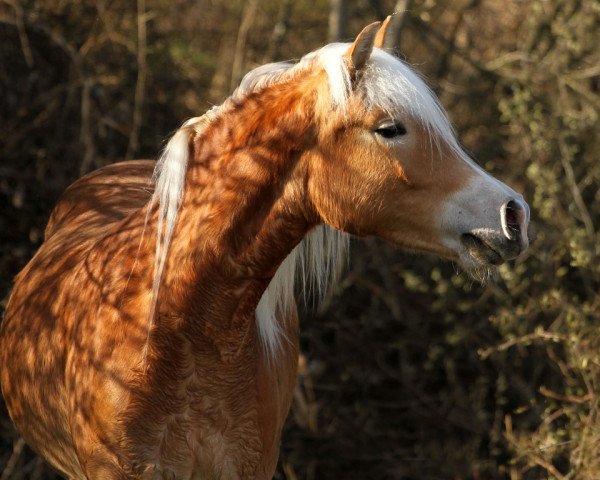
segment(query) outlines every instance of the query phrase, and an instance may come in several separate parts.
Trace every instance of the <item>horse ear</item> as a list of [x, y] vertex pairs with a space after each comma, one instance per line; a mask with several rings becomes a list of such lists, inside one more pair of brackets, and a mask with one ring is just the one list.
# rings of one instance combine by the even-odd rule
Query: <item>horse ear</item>
[[350, 61], [351, 67], [355, 73], [364, 67], [371, 54], [374, 44], [375, 38], [382, 22], [374, 22], [363, 29], [358, 35], [353, 43], [348, 50], [345, 55]]
[[394, 13], [386, 18], [376, 35], [374, 43], [374, 47], [380, 48], [392, 54], [397, 47], [400, 30], [403, 22], [403, 14]]

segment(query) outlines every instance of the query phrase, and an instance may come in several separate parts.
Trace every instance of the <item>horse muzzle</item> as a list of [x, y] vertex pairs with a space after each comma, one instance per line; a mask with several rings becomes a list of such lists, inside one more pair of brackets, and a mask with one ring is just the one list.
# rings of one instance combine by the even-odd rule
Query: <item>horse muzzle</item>
[[486, 265], [499, 265], [509, 260], [515, 259], [527, 249], [530, 243], [530, 227], [529, 222], [530, 214], [528, 205], [522, 199], [511, 199], [502, 205], [499, 212], [500, 220], [499, 228], [477, 228], [461, 234], [460, 238], [462, 245], [466, 251], [477, 263]]

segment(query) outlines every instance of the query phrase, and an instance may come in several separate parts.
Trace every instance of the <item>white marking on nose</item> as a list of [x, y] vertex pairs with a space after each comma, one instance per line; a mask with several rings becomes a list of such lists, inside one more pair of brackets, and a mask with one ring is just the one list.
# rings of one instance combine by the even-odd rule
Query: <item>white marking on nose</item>
[[467, 253], [460, 241], [461, 234], [484, 231], [496, 235], [498, 239], [505, 238], [517, 244], [520, 252], [524, 251], [529, 245], [528, 231], [529, 217], [529, 208], [521, 195], [483, 170], [470, 159], [466, 155], [464, 159], [472, 168], [472, 175], [465, 187], [454, 194], [449, 198], [441, 218], [442, 230], [444, 234], [442, 242], [447, 247], [461, 253], [466, 258]]

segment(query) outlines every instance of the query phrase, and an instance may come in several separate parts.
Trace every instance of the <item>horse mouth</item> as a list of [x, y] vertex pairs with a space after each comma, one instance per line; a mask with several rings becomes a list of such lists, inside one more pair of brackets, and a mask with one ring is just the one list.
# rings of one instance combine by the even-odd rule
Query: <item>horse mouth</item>
[[493, 246], [480, 237], [471, 233], [466, 233], [461, 235], [461, 241], [470, 257], [476, 261], [479, 265], [497, 266], [504, 263], [504, 258]]

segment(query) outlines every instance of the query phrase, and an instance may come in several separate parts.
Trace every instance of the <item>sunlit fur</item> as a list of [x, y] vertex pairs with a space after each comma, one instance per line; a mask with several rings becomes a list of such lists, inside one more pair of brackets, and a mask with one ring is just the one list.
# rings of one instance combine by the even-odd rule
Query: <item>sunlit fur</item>
[[[153, 288], [153, 305], [150, 313], [154, 313], [161, 279], [182, 196], [189, 151], [186, 132], [190, 127], [199, 132], [233, 101], [237, 101], [249, 94], [306, 73], [310, 69], [321, 67], [326, 71], [329, 82], [330, 103], [342, 112], [347, 109], [351, 91], [351, 76], [345, 54], [351, 44], [335, 43], [308, 54], [296, 64], [284, 62], [268, 64], [257, 68], [247, 74], [238, 88], [222, 106], [211, 109], [205, 116], [188, 120], [168, 143], [156, 166], [156, 189], [151, 201], [159, 204], [158, 231]], [[348, 241], [345, 235], [326, 226], [320, 226], [310, 233], [290, 254], [280, 267], [256, 308], [257, 325], [263, 345], [270, 355], [275, 354], [281, 342], [281, 329], [276, 319], [276, 312], [286, 313], [293, 304], [296, 280], [300, 278], [303, 290], [314, 284], [316, 295], [323, 295], [343, 262]], [[453, 129], [443, 109], [427, 85], [407, 64], [380, 49], [374, 49], [360, 82], [358, 90], [366, 109], [377, 107], [392, 114], [400, 109], [420, 121], [428, 130], [436, 145], [431, 145], [432, 151], [443, 141], [456, 155], [467, 158], [456, 139]]]
[[[351, 45], [335, 44], [304, 57], [298, 64], [272, 64], [253, 71], [221, 106], [188, 121], [171, 138], [159, 161], [128, 161], [106, 166], [79, 179], [64, 192], [51, 215], [41, 248], [16, 278], [0, 331], [0, 381], [8, 413], [24, 439], [67, 478], [116, 480], [150, 478], [269, 480], [276, 470], [282, 431], [294, 397], [300, 342], [294, 283], [299, 281], [306, 295], [322, 296], [344, 260], [348, 235], [377, 236], [401, 248], [435, 253], [474, 271], [516, 257], [527, 247], [528, 209], [522, 197], [469, 162], [457, 143], [448, 120], [425, 84], [403, 63], [374, 48], [392, 21], [367, 25]], [[392, 120], [405, 126], [391, 131], [381, 127]]]

